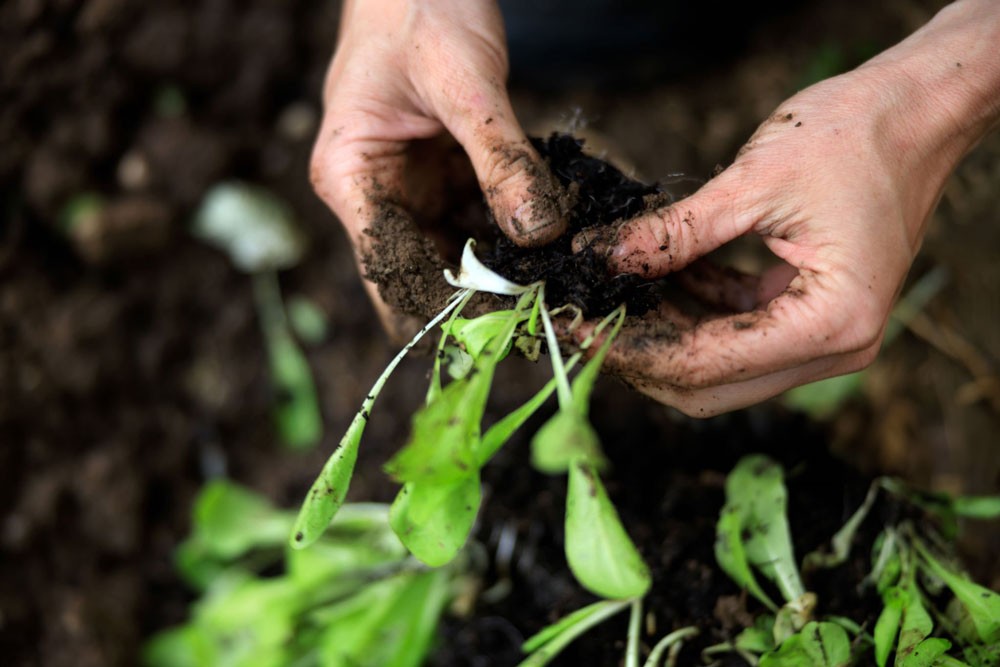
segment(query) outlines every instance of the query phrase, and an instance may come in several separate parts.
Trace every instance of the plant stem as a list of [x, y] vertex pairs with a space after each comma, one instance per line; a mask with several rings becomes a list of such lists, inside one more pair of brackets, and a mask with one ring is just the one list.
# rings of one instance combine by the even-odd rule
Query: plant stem
[[640, 626], [642, 611], [642, 602], [641, 598], [636, 598], [631, 603], [630, 619], [628, 627], [626, 653], [625, 658], [625, 667], [639, 667], [639, 648]]
[[269, 343], [273, 338], [286, 330], [287, 326], [287, 320], [276, 271], [267, 270], [252, 274], [252, 280], [254, 299], [261, 327]]
[[[644, 667], [657, 667], [664, 653], [675, 646], [679, 647], [683, 641], [699, 634], [698, 628], [692, 626], [679, 629], [667, 635], [658, 642], [653, 649], [645, 662]], [[676, 659], [676, 652], [671, 649], [671, 658]]]
[[[572, 394], [569, 381], [551, 319], [547, 307], [543, 302], [540, 309], [554, 375], [557, 382], [557, 387], [560, 409], [565, 410], [571, 409], [572, 403]], [[544, 285], [540, 291], [539, 299], [544, 300]]]
[[437, 394], [441, 392], [440, 368], [441, 364], [441, 359], [449, 333], [450, 326], [462, 311], [467, 303], [475, 293], [475, 290], [470, 289], [466, 289], [463, 296], [458, 299], [458, 305], [453, 311], [447, 322], [444, 326], [437, 348], [434, 360], [430, 383], [425, 401], [426, 404], [430, 404]]
[[573, 626], [568, 628], [535, 652], [525, 660], [517, 667], [541, 667], [547, 664], [575, 639], [608, 618], [616, 614], [630, 604], [630, 600], [614, 601], [609, 600], [604, 607]]

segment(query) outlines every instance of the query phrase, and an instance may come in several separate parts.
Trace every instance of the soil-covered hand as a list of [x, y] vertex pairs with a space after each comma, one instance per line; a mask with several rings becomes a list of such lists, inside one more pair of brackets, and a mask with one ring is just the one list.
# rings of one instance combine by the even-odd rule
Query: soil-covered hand
[[[426, 141], [451, 134], [465, 150], [500, 228], [519, 245], [538, 245], [559, 236], [566, 226], [558, 201], [558, 188], [540, 157], [527, 140], [512, 111], [505, 86], [508, 64], [502, 19], [495, 2], [483, 0], [349, 0], [344, 4], [340, 39], [326, 80], [324, 120], [313, 153], [311, 178], [316, 190], [345, 226], [362, 267], [374, 241], [368, 233], [378, 219], [391, 215], [411, 221], [428, 202], [439, 204], [455, 174], [450, 172], [440, 142]], [[390, 331], [399, 325], [371, 282], [365, 284]]]
[[[606, 252], [611, 271], [655, 278], [691, 265], [682, 281], [702, 299], [717, 303], [736, 314], [694, 321], [666, 307], [658, 320], [645, 320], [621, 331], [606, 367], [646, 394], [694, 416], [707, 416], [758, 402], [794, 386], [862, 368], [876, 357], [892, 306], [921, 242], [925, 227], [947, 177], [960, 159], [1000, 117], [1000, 63], [994, 51], [1000, 40], [1000, 7], [990, 0], [967, 0], [951, 5], [920, 31], [855, 71], [817, 84], [792, 97], [762, 124], [730, 167], [685, 200], [622, 224], [610, 238], [594, 238], [585, 232], [574, 239], [577, 247], [588, 244]], [[783, 264], [756, 278], [715, 270], [694, 261], [739, 235], [757, 233]], [[575, 334], [583, 339], [592, 328], [584, 325]]]

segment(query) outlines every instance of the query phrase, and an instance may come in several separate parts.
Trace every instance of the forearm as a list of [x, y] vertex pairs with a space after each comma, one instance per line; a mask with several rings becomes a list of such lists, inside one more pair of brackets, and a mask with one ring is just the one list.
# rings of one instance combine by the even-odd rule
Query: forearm
[[1000, 121], [1000, 3], [995, 0], [960, 0], [944, 8], [927, 24], [908, 38], [865, 64], [858, 72], [868, 71], [892, 83], [886, 93], [902, 102], [896, 116], [894, 138], [903, 148], [916, 152], [916, 157], [935, 162], [943, 179], [975, 144]]

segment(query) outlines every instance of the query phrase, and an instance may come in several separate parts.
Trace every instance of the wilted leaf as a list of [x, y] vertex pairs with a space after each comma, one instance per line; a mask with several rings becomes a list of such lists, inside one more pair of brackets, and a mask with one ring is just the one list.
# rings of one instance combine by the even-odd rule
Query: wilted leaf
[[726, 506], [723, 510], [735, 513], [739, 519], [747, 561], [778, 586], [787, 602], [799, 599], [805, 592], [795, 562], [786, 513], [787, 497], [781, 466], [763, 455], [750, 455], [741, 459], [726, 480]]
[[719, 565], [734, 581], [739, 586], [745, 589], [771, 610], [777, 612], [778, 607], [763, 590], [757, 582], [747, 557], [742, 538], [744, 516], [737, 508], [727, 506], [722, 512], [716, 527], [715, 556]]

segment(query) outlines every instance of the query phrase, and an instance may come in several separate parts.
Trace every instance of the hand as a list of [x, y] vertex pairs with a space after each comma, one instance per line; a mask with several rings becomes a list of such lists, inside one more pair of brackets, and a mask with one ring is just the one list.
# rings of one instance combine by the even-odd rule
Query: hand
[[[352, 242], [360, 266], [373, 247], [373, 238], [365, 233], [388, 208], [411, 219], [428, 202], [440, 201], [453, 175], [443, 172], [440, 151], [429, 151], [426, 140], [450, 133], [465, 150], [501, 230], [519, 245], [541, 244], [556, 238], [565, 228], [565, 214], [558, 205], [558, 186], [535, 150], [530, 146], [512, 111], [505, 87], [508, 64], [502, 20], [495, 2], [458, 0], [348, 0], [344, 6], [340, 40], [326, 80], [324, 119], [313, 153], [311, 179], [317, 192], [341, 220]], [[401, 323], [379, 295], [374, 282], [364, 282], [387, 328], [398, 331]]]
[[[921, 242], [925, 226], [951, 169], [998, 117], [1000, 73], [988, 46], [1000, 35], [1000, 11], [981, 0], [958, 3], [909, 40], [852, 73], [817, 84], [788, 100], [758, 129], [731, 166], [689, 198], [621, 225], [610, 238], [594, 239], [585, 232], [575, 238], [577, 248], [589, 244], [606, 253], [611, 271], [654, 278], [676, 271], [743, 233], [757, 233], [783, 263], [759, 277], [743, 276], [696, 264], [680, 279], [701, 298], [738, 314], [695, 322], [667, 306], [659, 316], [622, 330], [605, 367], [645, 393], [692, 416], [708, 416], [754, 403], [801, 384], [863, 368], [876, 357], [894, 300]], [[593, 327], [585, 325], [573, 334], [582, 341]]]

